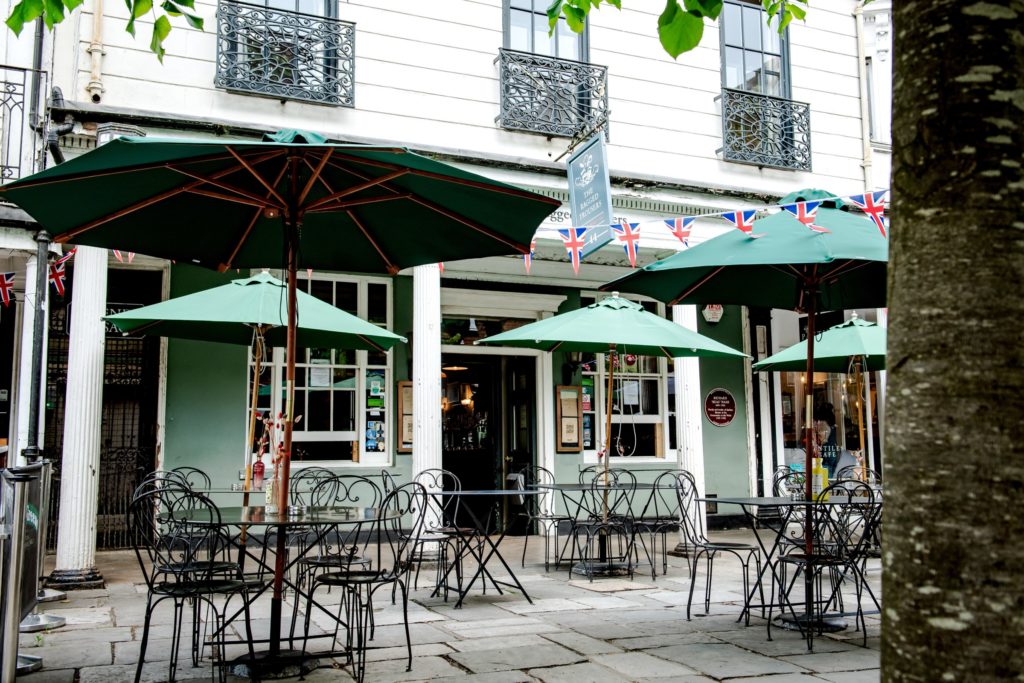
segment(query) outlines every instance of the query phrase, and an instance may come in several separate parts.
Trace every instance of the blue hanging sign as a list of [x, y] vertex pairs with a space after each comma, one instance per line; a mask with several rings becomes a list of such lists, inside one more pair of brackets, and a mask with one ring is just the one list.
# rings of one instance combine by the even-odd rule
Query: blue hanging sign
[[567, 164], [568, 176], [568, 187], [573, 227], [587, 227], [581, 252], [582, 256], [586, 256], [613, 240], [611, 225], [613, 221], [610, 183], [604, 137], [598, 134], [579, 148], [569, 159]]

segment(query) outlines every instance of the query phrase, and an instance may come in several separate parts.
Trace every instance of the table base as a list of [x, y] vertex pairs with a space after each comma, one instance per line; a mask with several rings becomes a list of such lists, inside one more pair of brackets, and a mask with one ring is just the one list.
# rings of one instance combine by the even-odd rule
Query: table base
[[66, 623], [65, 617], [42, 613], [35, 613], [30, 615], [20, 622], [19, 629], [19, 633], [30, 633], [63, 627]]
[[785, 614], [775, 617], [776, 623], [784, 629], [798, 631], [805, 631], [808, 627], [812, 628], [817, 632], [834, 633], [848, 629], [848, 622], [840, 616], [827, 614], [807, 616], [805, 612], [794, 615]]
[[626, 576], [630, 574], [631, 570], [629, 563], [624, 562], [598, 561], [593, 563], [589, 563], [579, 562], [573, 565], [571, 573], [584, 576], [591, 577]]
[[257, 652], [252, 659], [248, 654], [240, 656], [231, 662], [229, 666], [232, 674], [239, 677], [259, 680], [293, 678], [303, 676], [318, 668], [320, 653], [305, 653], [295, 650], [282, 650], [274, 655], [270, 651]]
[[17, 658], [16, 675], [21, 676], [40, 670], [43, 665], [43, 661], [42, 657], [31, 655], [25, 655], [18, 653]]

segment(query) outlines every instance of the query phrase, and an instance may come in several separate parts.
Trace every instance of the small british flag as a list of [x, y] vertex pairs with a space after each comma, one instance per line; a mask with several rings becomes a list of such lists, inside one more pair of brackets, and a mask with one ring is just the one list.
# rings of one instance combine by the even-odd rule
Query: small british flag
[[575, 228], [563, 229], [558, 231], [563, 240], [569, 257], [574, 269], [574, 273], [578, 275], [580, 265], [582, 256], [581, 251], [585, 243], [583, 239], [587, 229], [586, 227], [573, 227]]
[[819, 225], [814, 222], [817, 210], [822, 202], [820, 201], [805, 201], [792, 204], [782, 205], [781, 208], [792, 215], [811, 230], [818, 233], [830, 233], [831, 231]]
[[66, 263], [74, 256], [76, 249], [72, 249], [56, 261], [51, 265], [48, 278], [50, 283], [53, 285], [58, 295], [63, 297], [65, 293]]
[[756, 210], [744, 210], [738, 211], [727, 212], [723, 214], [723, 218], [735, 227], [748, 235], [752, 235], [754, 218], [756, 214]]
[[115, 257], [119, 262], [123, 263], [127, 262], [129, 264], [133, 262], [135, 256], [135, 252], [122, 252], [119, 250], [114, 249], [112, 251]]
[[619, 241], [623, 242], [623, 247], [630, 261], [631, 267], [635, 268], [638, 255], [639, 246], [640, 228], [638, 223], [629, 223], [627, 222], [611, 226]]
[[0, 300], [5, 308], [14, 300], [14, 284], [15, 272], [7, 272], [5, 273], [0, 273]]
[[689, 247], [688, 240], [692, 230], [692, 225], [696, 217], [678, 217], [680, 218], [667, 219], [663, 220], [670, 230], [685, 246]]
[[869, 216], [881, 233], [883, 237], [887, 237], [887, 223], [884, 215], [886, 203], [885, 198], [887, 190], [881, 190], [865, 194], [853, 195], [849, 197], [851, 202]]
[[532, 266], [532, 262], [536, 247], [536, 237], [531, 242], [530, 246], [529, 253], [523, 255], [525, 269], [528, 276]]

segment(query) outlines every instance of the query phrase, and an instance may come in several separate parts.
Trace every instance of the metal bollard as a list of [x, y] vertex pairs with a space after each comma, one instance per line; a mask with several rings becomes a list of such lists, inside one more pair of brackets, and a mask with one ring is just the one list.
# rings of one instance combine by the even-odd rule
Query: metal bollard
[[38, 670], [42, 665], [42, 657], [18, 655], [18, 637], [20, 621], [31, 607], [24, 604], [22, 588], [27, 530], [30, 487], [39, 477], [38, 466], [1, 471], [4, 489], [4, 528], [8, 536], [3, 545], [3, 575], [4, 586], [0, 624], [0, 681], [7, 683], [13, 681], [16, 675]]
[[36, 554], [32, 562], [34, 566], [24, 568], [31, 571], [30, 583], [23, 586], [23, 591], [30, 591], [35, 597], [32, 611], [20, 623], [20, 633], [29, 633], [50, 630], [64, 626], [67, 620], [63, 617], [39, 612], [40, 579], [43, 569], [46, 541], [45, 535], [47, 526], [49, 477], [53, 467], [49, 461], [40, 461], [30, 467], [38, 469], [39, 484], [36, 493], [28, 502], [31, 507], [34, 503], [38, 531], [36, 543], [33, 549]]

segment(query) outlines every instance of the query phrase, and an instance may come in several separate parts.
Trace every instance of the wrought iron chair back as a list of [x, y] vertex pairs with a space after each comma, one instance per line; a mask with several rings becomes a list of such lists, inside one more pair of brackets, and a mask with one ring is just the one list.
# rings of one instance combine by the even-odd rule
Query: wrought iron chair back
[[211, 480], [208, 474], [197, 468], [189, 466], [182, 466], [170, 470], [169, 473], [180, 477], [190, 489], [197, 491], [208, 491], [211, 487]]
[[381, 469], [382, 491], [385, 496], [397, 488], [397, 484], [391, 472], [387, 469]]
[[865, 466], [855, 465], [848, 465], [836, 471], [835, 480], [855, 480], [878, 486], [882, 485], [882, 479], [880, 473]]
[[682, 528], [688, 544], [695, 546], [706, 546], [710, 543], [705, 531], [703, 521], [703, 515], [699, 514], [699, 494], [694, 477], [690, 472], [684, 470], [675, 473], [676, 483], [676, 490]]
[[335, 472], [327, 468], [316, 466], [302, 468], [290, 476], [289, 487], [289, 497], [292, 505], [310, 505], [310, 493], [323, 481], [337, 476]]
[[428, 493], [427, 502], [424, 512], [424, 517], [421, 533], [432, 533], [453, 528], [458, 517], [460, 501], [460, 496], [444, 496], [435, 494], [446, 491], [462, 491], [461, 482], [457, 475], [447, 470], [436, 468], [422, 470], [414, 477], [414, 481], [422, 486]]

